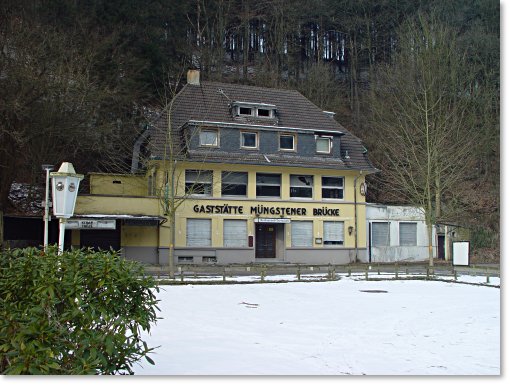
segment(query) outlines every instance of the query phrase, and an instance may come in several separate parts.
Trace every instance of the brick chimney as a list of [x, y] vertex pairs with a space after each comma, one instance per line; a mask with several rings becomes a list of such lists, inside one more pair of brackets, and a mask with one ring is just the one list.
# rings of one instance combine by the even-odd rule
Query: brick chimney
[[194, 69], [190, 69], [187, 73], [187, 83], [191, 85], [200, 85], [200, 70]]

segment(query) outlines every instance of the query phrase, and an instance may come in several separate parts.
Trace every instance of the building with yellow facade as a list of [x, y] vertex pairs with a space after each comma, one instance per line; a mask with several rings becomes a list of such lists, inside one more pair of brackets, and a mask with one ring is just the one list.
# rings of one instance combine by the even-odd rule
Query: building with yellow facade
[[76, 216], [69, 224], [73, 245], [120, 248], [126, 257], [156, 264], [168, 264], [169, 248], [173, 246], [175, 263], [254, 263], [258, 262], [327, 263], [338, 264], [367, 260], [367, 238], [365, 194], [365, 176], [377, 171], [367, 158], [367, 152], [359, 140], [333, 119], [333, 113], [323, 111], [296, 91], [200, 81], [199, 71], [189, 71], [187, 83], [168, 107], [140, 138], [133, 151], [133, 166], [131, 175], [90, 174], [90, 194], [79, 196], [75, 212]]

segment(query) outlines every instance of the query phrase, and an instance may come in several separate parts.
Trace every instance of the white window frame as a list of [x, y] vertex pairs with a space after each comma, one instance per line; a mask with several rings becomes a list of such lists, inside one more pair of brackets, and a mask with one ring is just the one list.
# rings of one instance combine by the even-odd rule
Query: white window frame
[[[417, 222], [399, 222], [399, 246], [405, 246], [403, 247], [410, 246], [417, 246], [417, 234], [418, 226]], [[408, 225], [413, 226], [414, 228], [414, 232], [413, 236], [414, 236], [413, 242], [405, 242], [403, 245], [403, 240], [402, 231], [403, 227], [407, 226]]]
[[[259, 148], [259, 134], [258, 132], [250, 131], [241, 131], [240, 134], [240, 145], [242, 149], [246, 149], [255, 150]], [[243, 135], [245, 134], [250, 134], [255, 135], [255, 146], [248, 146], [244, 145]]]
[[[313, 247], [313, 221], [291, 221], [291, 247]], [[305, 237], [303, 237], [303, 233], [307, 233]]]
[[[274, 109], [270, 108], [262, 107], [258, 107], [254, 109], [257, 117], [265, 119], [273, 119], [274, 117]], [[269, 115], [268, 116], [262, 115], [261, 116], [259, 112], [261, 110], [268, 111], [269, 113]]]
[[[241, 219], [223, 219], [223, 245], [227, 248], [231, 248], [248, 247], [247, 222], [247, 220]], [[232, 230], [234, 234], [230, 233]]]
[[[326, 247], [343, 247], [345, 243], [345, 221], [323, 221], [323, 245]], [[338, 228], [339, 232], [332, 236], [332, 231], [326, 228], [330, 226]], [[340, 242], [338, 243], [329, 243], [331, 242]]]
[[[332, 136], [315, 135], [316, 147], [316, 153], [323, 154], [331, 154], [331, 152], [333, 145]], [[318, 149], [318, 144], [320, 140], [327, 140], [328, 142], [328, 149], [327, 151], [323, 151]]]
[[[280, 133], [279, 136], [279, 150], [282, 151], [295, 152], [297, 147], [296, 145], [297, 139], [296, 135], [295, 134], [285, 133]], [[282, 148], [281, 145], [281, 138], [283, 137], [292, 137], [292, 148]]]
[[[391, 244], [391, 227], [390, 222], [386, 221], [377, 221], [375, 222], [371, 222], [371, 246], [374, 247], [389, 247]], [[378, 234], [377, 235], [377, 240], [374, 236], [375, 232], [375, 228], [382, 225], [386, 225], [387, 231], [387, 236], [386, 236], [384, 244], [379, 242], [380, 239], [382, 239], [382, 235], [380, 238]]]
[[[219, 130], [215, 129], [201, 129], [200, 131], [199, 138], [199, 142], [200, 146], [205, 147], [219, 147]], [[204, 133], [214, 133], [215, 135], [215, 142], [213, 143], [204, 143], [202, 134], [206, 134]]]
[[[289, 195], [291, 199], [306, 199], [308, 200], [313, 199], [314, 193], [314, 176], [312, 175], [289, 174], [290, 186], [290, 188]], [[305, 197], [293, 196], [292, 191], [293, 188], [303, 188], [308, 189], [312, 192], [310, 197]], [[296, 177], [299, 181], [299, 177], [302, 177], [311, 178], [311, 184], [312, 185], [308, 186], [303, 182], [302, 181], [303, 185], [295, 182]]]
[[[333, 201], [337, 201], [344, 200], [345, 194], [345, 177], [336, 175], [322, 175], [321, 178], [321, 196], [323, 200]], [[325, 197], [324, 194], [324, 189], [331, 190], [341, 190], [342, 194], [341, 192], [342, 197], [340, 198], [333, 198]], [[342, 185], [341, 187], [337, 186], [329, 186], [324, 184], [324, 178], [334, 178], [342, 180]]]
[[[253, 107], [241, 106], [237, 106], [237, 115], [240, 116], [253, 116], [254, 114]], [[250, 114], [245, 113], [241, 113], [241, 109], [245, 109], [250, 110]]]
[[[212, 196], [213, 190], [213, 170], [200, 170], [190, 169], [185, 171], [185, 193], [194, 196]], [[204, 193], [197, 192], [195, 186], [200, 184], [204, 185]], [[191, 172], [195, 174], [195, 178], [192, 178]], [[210, 174], [210, 182], [207, 177]], [[207, 190], [206, 186], [210, 186]]]
[[186, 243], [187, 247], [210, 247], [212, 244], [212, 236], [211, 219], [195, 218], [187, 218], [186, 223]]

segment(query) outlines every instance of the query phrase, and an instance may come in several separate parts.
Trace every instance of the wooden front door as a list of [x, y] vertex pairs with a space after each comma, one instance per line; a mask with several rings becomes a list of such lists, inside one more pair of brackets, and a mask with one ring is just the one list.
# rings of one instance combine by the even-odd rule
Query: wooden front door
[[256, 224], [256, 258], [276, 258], [276, 226], [268, 224]]
[[445, 240], [445, 236], [443, 235], [438, 235], [438, 245], [437, 243], [438, 249], [437, 258], [441, 260], [444, 260], [445, 258], [445, 246], [444, 248]]

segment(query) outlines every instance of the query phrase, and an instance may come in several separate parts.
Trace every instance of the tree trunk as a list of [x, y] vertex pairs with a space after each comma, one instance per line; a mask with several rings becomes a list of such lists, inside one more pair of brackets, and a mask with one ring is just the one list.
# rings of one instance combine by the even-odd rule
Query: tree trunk
[[433, 225], [429, 219], [427, 222], [428, 243], [429, 266], [432, 267], [434, 266], [433, 255], [433, 248], [432, 244], [433, 236], [432, 232], [433, 228]]
[[3, 210], [0, 210], [0, 250], [4, 249], [3, 248], [4, 240], [4, 221]]
[[174, 259], [175, 251], [175, 210], [171, 210], [169, 214], [170, 237], [169, 251], [168, 255], [169, 259], [168, 263], [169, 267], [169, 278], [174, 280], [175, 276], [175, 263]]

